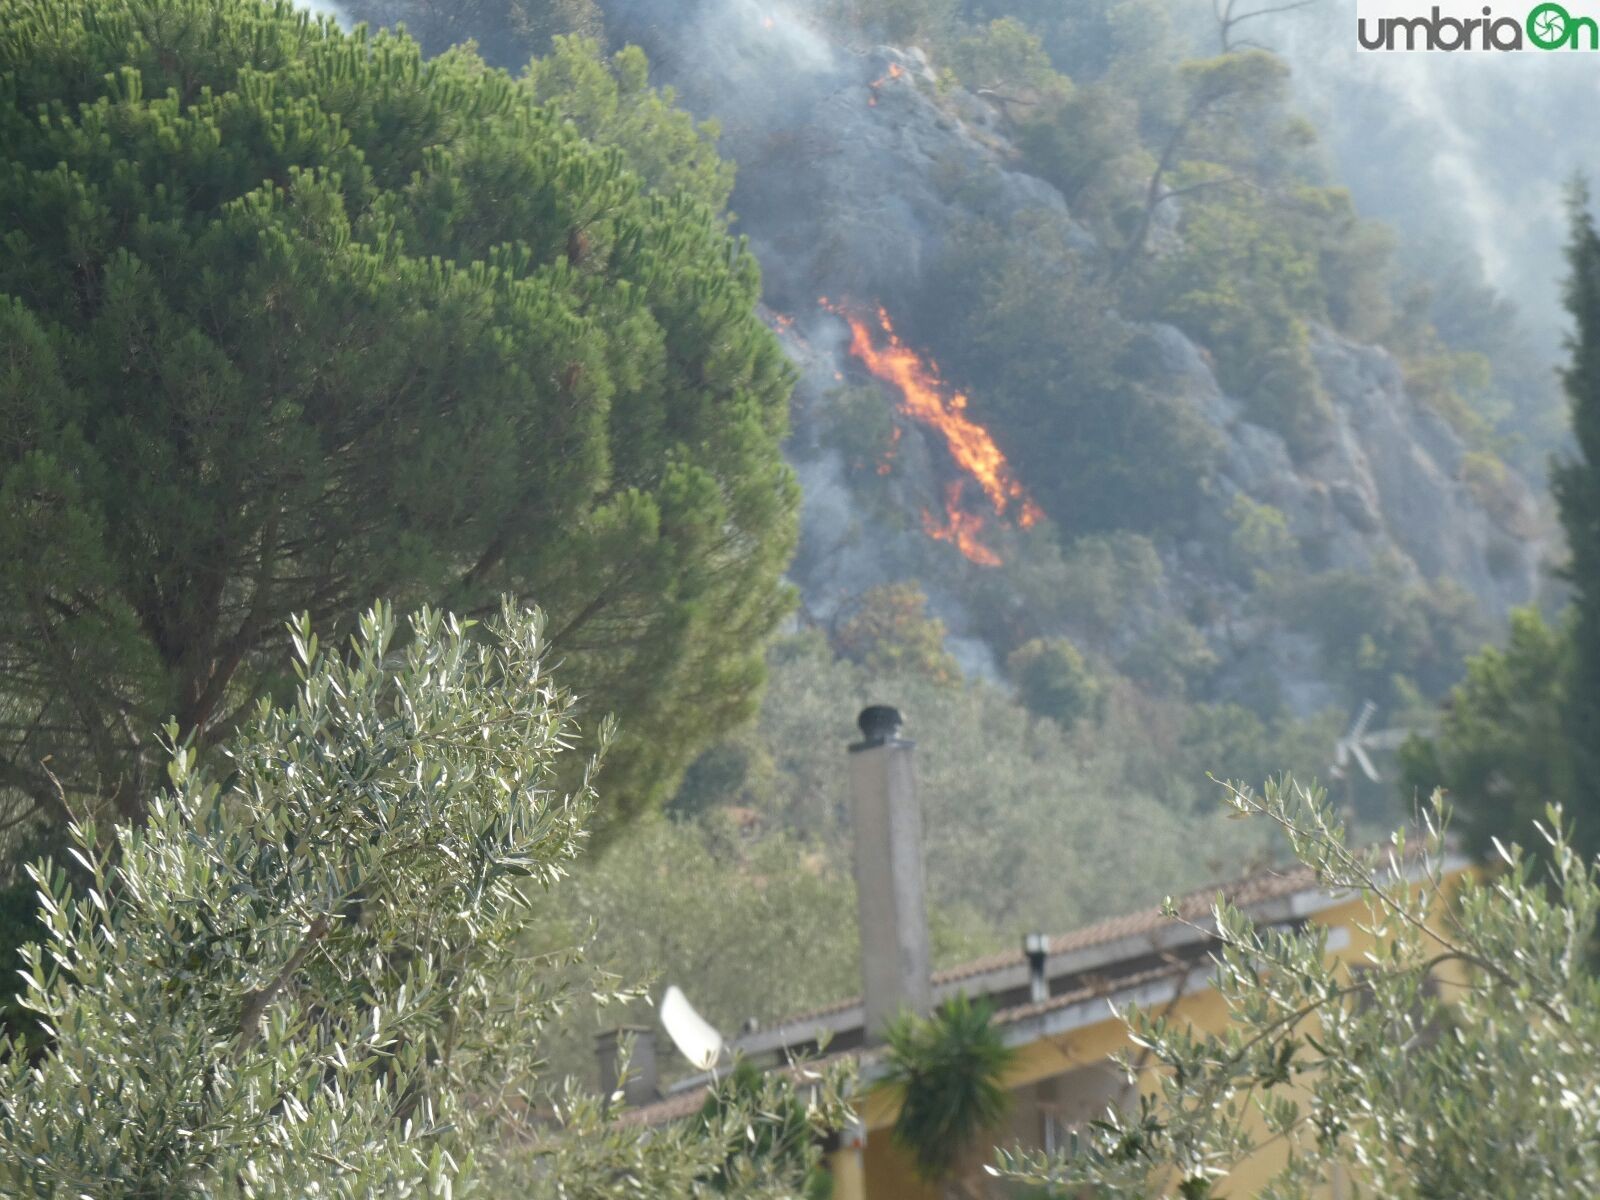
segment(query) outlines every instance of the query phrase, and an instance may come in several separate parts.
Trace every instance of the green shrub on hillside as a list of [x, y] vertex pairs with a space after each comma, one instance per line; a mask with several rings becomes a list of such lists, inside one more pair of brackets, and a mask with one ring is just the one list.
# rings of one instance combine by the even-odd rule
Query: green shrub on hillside
[[1180, 227], [1180, 241], [1175, 252], [1162, 256], [1150, 269], [1151, 315], [1178, 325], [1212, 352], [1223, 389], [1244, 400], [1251, 418], [1283, 434], [1294, 450], [1309, 450], [1329, 416], [1328, 403], [1310, 360], [1307, 316], [1322, 312], [1317, 261], [1308, 248], [1299, 244], [1261, 199], [1231, 193], [1224, 198], [1187, 204]]
[[[737, 802], [752, 809], [767, 830], [782, 830], [814, 846], [836, 869], [847, 870], [852, 847], [845, 768], [846, 747], [859, 738], [854, 717], [867, 703], [893, 703], [906, 715], [905, 735], [917, 741], [917, 772], [923, 804], [930, 904], [953, 931], [979, 931], [988, 944], [1009, 947], [1026, 928], [1064, 929], [1146, 903], [1162, 890], [1196, 886], [1234, 870], [1253, 848], [1234, 837], [1235, 826], [1192, 815], [1208, 763], [1197, 761], [1188, 775], [1172, 774], [1182, 709], [1162, 707], [1160, 719], [1108, 693], [1106, 722], [1069, 737], [1054, 721], [1036, 721], [1000, 687], [974, 681], [954, 688], [913, 675], [872, 674], [835, 658], [820, 635], [806, 635], [777, 642], [770, 657], [769, 690], [754, 735], [776, 768], [766, 785], [739, 789]], [[707, 798], [681, 793], [673, 807], [691, 811], [713, 807]], [[1131, 779], [1153, 759], [1164, 768], [1149, 784]], [[1135, 825], [1143, 832], [1136, 844], [1126, 837]], [[1195, 844], [1207, 846], [1206, 857], [1193, 855]]]
[[600, 0], [341, 0], [338, 7], [352, 21], [390, 29], [402, 24], [431, 56], [471, 39], [491, 65], [518, 71], [531, 56], [549, 53], [554, 38], [562, 35], [598, 39], [605, 35], [605, 19]]
[[832, 631], [831, 641], [839, 655], [874, 675], [915, 676], [943, 686], [960, 681], [960, 669], [945, 647], [946, 630], [942, 621], [926, 613], [927, 597], [916, 584], [903, 582], [875, 587], [864, 593]]
[[941, 43], [954, 27], [959, 0], [820, 0], [831, 8], [835, 20], [855, 31], [882, 40], [905, 45], [918, 44], [926, 46]]
[[1142, 150], [1137, 131], [1138, 108], [1134, 101], [1109, 86], [1094, 84], [1047, 96], [1027, 109], [1014, 114], [1013, 139], [1022, 154], [1025, 169], [1057, 187], [1077, 218], [1091, 222], [1102, 231], [1112, 228], [1113, 218], [1124, 206], [1150, 168], [1150, 157]]
[[1491, 631], [1476, 604], [1466, 592], [1446, 579], [1432, 584], [1404, 582], [1398, 572], [1379, 569], [1367, 571], [1343, 570], [1274, 579], [1263, 593], [1264, 601], [1296, 627], [1317, 639], [1328, 676], [1342, 685], [1349, 696], [1370, 698], [1382, 706], [1392, 705], [1404, 696], [1396, 681], [1411, 681], [1427, 695], [1439, 695], [1459, 678], [1465, 657], [1488, 640]]
[[1245, 580], [1252, 580], [1258, 572], [1270, 573], [1293, 566], [1298, 554], [1298, 545], [1281, 510], [1270, 505], [1256, 502], [1241, 492], [1229, 504], [1227, 515], [1232, 524], [1229, 540], [1233, 568]]
[[720, 130], [715, 121], [696, 122], [690, 114], [678, 108], [672, 88], [658, 91], [650, 86], [649, 61], [637, 46], [627, 46], [608, 58], [602, 55], [600, 42], [588, 38], [557, 36], [548, 55], [528, 63], [526, 79], [535, 99], [563, 119], [571, 122], [586, 141], [622, 149], [628, 169], [638, 175], [645, 188], [665, 195], [690, 194], [718, 213], [725, 209], [734, 181], [735, 165], [718, 157], [716, 145]]
[[964, 85], [972, 91], [997, 93], [1001, 99], [1031, 104], [1038, 102], [1038, 94], [1049, 91], [1070, 92], [1070, 82], [1054, 70], [1038, 36], [1017, 20], [1007, 16], [977, 27], [969, 34], [955, 41], [948, 56], [951, 65]]
[[1068, 730], [1081, 721], [1098, 719], [1103, 710], [1103, 687], [1079, 651], [1068, 638], [1035, 638], [1011, 653], [1007, 660], [1008, 672], [1023, 705], [1036, 715], [1051, 718]]
[[1013, 221], [1004, 231], [978, 223], [956, 236], [933, 267], [917, 313], [917, 337], [940, 347], [940, 364], [956, 382], [970, 383], [983, 408], [977, 413], [1056, 525], [1067, 535], [1120, 529], [1143, 532], [1180, 526], [1190, 516], [1215, 454], [1215, 435], [1198, 415], [1166, 389], [1138, 384], [1136, 365], [1128, 360], [1131, 330], [1110, 310], [1114, 300], [1067, 241], [1066, 230], [1044, 213]]

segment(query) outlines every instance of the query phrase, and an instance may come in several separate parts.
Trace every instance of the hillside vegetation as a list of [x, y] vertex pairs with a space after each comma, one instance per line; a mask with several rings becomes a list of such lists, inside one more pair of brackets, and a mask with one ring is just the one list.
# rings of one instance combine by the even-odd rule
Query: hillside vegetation
[[[840, 766], [855, 709], [869, 700], [899, 703], [920, 742], [935, 920], [946, 958], [1014, 939], [1026, 928], [1069, 926], [1241, 868], [1259, 848], [1212, 821], [1210, 774], [1256, 780], [1283, 769], [1322, 776], [1353, 710], [1372, 698], [1388, 723], [1422, 718], [1511, 606], [1534, 598], [1545, 521], [1518, 473], [1524, 417], [1476, 344], [1452, 345], [1396, 263], [1390, 232], [1358, 214], [1292, 105], [1284, 62], [1209, 24], [1209, 17], [1131, 0], [1077, 6], [892, 0], [776, 5], [760, 19], [713, 0], [682, 5], [669, 22], [648, 4], [518, 1], [448, 10], [421, 0], [355, 0], [351, 19], [407, 23], [433, 51], [472, 38], [494, 62], [519, 66], [575, 130], [622, 150], [635, 171], [728, 203], [763, 266], [765, 302], [800, 373], [788, 453], [803, 483], [799, 631], [773, 645], [760, 718], [699, 756], [660, 821], [643, 824], [586, 885], [603, 955], [655, 962], [727, 1028], [850, 988], [853, 942], [821, 934], [808, 980], [765, 960], [753, 912], [796, 932], [847, 922], [849, 842]], [[1042, 517], [1033, 524], [968, 503], [991, 564], [928, 536], [962, 470], [939, 437], [898, 410], [900, 397], [849, 351], [839, 318], [816, 308], [816, 296], [892, 314], [893, 329], [990, 435]], [[1340, 795], [1370, 817], [1388, 812], [1393, 784], [1351, 779]], [[638, 133], [643, 110], [673, 130], [671, 156]]]
[[[351, 0], [339, 25], [252, 0], [0, 0], [5, 255], [0, 266], [0, 555], [0, 771], [8, 861], [59, 843], [77, 813], [145, 820], [171, 757], [160, 724], [208, 769], [263, 698], [288, 703], [298, 682], [276, 631], [298, 612], [341, 646], [375, 597], [487, 617], [509, 593], [547, 613], [545, 650], [574, 698], [563, 738], [592, 749], [607, 713], [619, 721], [581, 857], [514, 941], [557, 962], [576, 948], [631, 981], [680, 983], [723, 1030], [853, 991], [856, 972], [843, 754], [864, 703], [895, 702], [919, 743], [935, 950], [944, 962], [1125, 910], [1254, 865], [1264, 843], [1213, 814], [1216, 777], [1323, 776], [1354, 710], [1371, 699], [1387, 724], [1421, 726], [1512, 608], [1540, 598], [1550, 522], [1527, 485], [1527, 395], [1398, 271], [1388, 231], [1357, 213], [1291, 102], [1285, 62], [1206, 19], [1144, 0], [1062, 6], [1025, 0], [816, 0], [759, 11], [722, 0], [686, 0], [667, 17], [653, 0]], [[581, 1075], [599, 1014], [579, 984], [542, 1030], [542, 1054]], [[1359, 824], [1393, 809], [1393, 780], [1347, 779], [1335, 798]], [[26, 935], [33, 887], [12, 866], [10, 934]], [[581, 791], [583, 756], [561, 755], [551, 767]], [[1518, 635], [1553, 662], [1554, 644], [1524, 617]], [[1411, 780], [1451, 769], [1412, 746]]]
[[[859, 1065], [897, 1109], [890, 1138], [945, 1191], [1216, 1196], [1239, 1161], [1273, 1153], [1275, 1195], [1351, 1186], [1384, 1196], [1595, 1193], [1600, 673], [1600, 228], [1581, 184], [1569, 196], [1567, 416], [1526, 367], [1550, 352], [1482, 281], [1491, 264], [1408, 246], [1358, 212], [1292, 101], [1290, 63], [1259, 45], [1297, 6], [1188, 8], [1137, 0], [358, 0], [316, 18], [285, 0], [0, 0], [0, 968], [0, 1194], [7, 1196], [825, 1200], [866, 1122]], [[1144, 1089], [1105, 1118], [985, 1173], [977, 1160], [1008, 1101], [1014, 1025], [967, 996], [892, 1020], [881, 1045], [768, 1070], [742, 1059], [646, 1114], [627, 1033], [672, 982], [726, 1035], [850, 996], [861, 981], [846, 754], [860, 708], [893, 702], [916, 744], [931, 951], [941, 966], [1116, 914], [1292, 855], [1319, 887], [1366, 908], [1363, 963], [1329, 958], [1339, 926], [1215, 906], [1210, 979], [1228, 1028], [1190, 1026], [1186, 957], [1160, 1010], [1129, 1017]], [[1084, 997], [1057, 991], [1063, 1006], [1007, 1007], [1056, 1029]], [[1124, 996], [1159, 986], [1130, 959]]]

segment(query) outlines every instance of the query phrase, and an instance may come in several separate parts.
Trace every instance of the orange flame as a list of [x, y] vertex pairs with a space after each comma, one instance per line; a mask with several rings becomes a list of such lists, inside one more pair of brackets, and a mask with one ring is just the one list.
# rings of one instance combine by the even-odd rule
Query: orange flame
[[902, 77], [905, 73], [904, 69], [899, 63], [890, 63], [886, 74], [873, 81], [869, 85], [869, 96], [868, 100], [869, 106], [876, 106], [878, 102], [878, 92], [881, 87], [890, 81]]
[[878, 476], [888, 476], [892, 470], [902, 432], [900, 426], [896, 425], [891, 428], [890, 443], [881, 456], [876, 469]]
[[977, 538], [983, 527], [982, 518], [965, 510], [961, 504], [963, 486], [960, 480], [950, 482], [946, 490], [946, 520], [942, 523], [924, 508], [922, 515], [923, 530], [932, 538], [954, 544], [966, 558], [977, 564], [985, 566], [999, 566], [1001, 558]]
[[[1008, 461], [987, 430], [967, 415], [968, 396], [948, 387], [939, 376], [936, 363], [921, 358], [900, 340], [885, 309], [880, 305], [875, 312], [886, 345], [876, 346], [867, 321], [822, 297], [820, 304], [846, 321], [851, 331], [850, 352], [874, 377], [893, 386], [900, 394], [900, 412], [941, 433], [953, 459], [981, 488], [997, 515], [1013, 514], [1018, 525], [1026, 529], [1036, 523], [1043, 514], [1013, 474]], [[947, 521], [940, 523], [925, 514], [924, 527], [930, 535], [956, 544], [969, 559], [984, 565], [997, 565], [999, 558], [975, 540], [983, 519], [961, 508], [961, 488], [958, 483], [946, 496]]]
[[883, 451], [883, 458], [878, 459], [878, 475], [888, 475], [894, 468], [894, 454], [899, 454], [899, 435], [901, 435], [901, 427], [895, 426], [890, 431], [890, 449]]

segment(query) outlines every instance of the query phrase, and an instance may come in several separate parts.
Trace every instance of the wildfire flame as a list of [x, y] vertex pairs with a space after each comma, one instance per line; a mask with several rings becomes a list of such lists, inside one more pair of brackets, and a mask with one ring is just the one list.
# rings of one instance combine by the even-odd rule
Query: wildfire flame
[[963, 481], [957, 480], [946, 486], [946, 518], [943, 523], [925, 508], [922, 513], [922, 523], [925, 532], [934, 539], [953, 543], [967, 559], [977, 564], [985, 566], [999, 566], [1002, 560], [995, 552], [978, 539], [984, 525], [981, 516], [967, 512], [962, 506]]
[[[981, 489], [997, 515], [1012, 515], [1019, 526], [1026, 528], [1036, 523], [1043, 514], [1011, 471], [1010, 464], [987, 430], [967, 415], [968, 397], [944, 384], [933, 361], [924, 359], [900, 340], [886, 311], [881, 305], [874, 311], [884, 344], [877, 345], [867, 320], [824, 297], [818, 303], [845, 320], [851, 332], [850, 353], [876, 378], [891, 385], [898, 392], [900, 413], [939, 432], [955, 462]], [[946, 490], [946, 517], [944, 522], [924, 513], [924, 527], [930, 536], [954, 543], [968, 559], [982, 565], [998, 565], [999, 557], [978, 541], [984, 518], [963, 508], [963, 481], [957, 481]]]
[[869, 96], [868, 100], [869, 106], [876, 106], [878, 102], [878, 92], [881, 87], [892, 80], [902, 77], [905, 73], [904, 69], [899, 63], [890, 63], [885, 74], [869, 84]]
[[890, 443], [881, 456], [876, 469], [878, 475], [886, 476], [891, 473], [902, 434], [900, 426], [896, 425], [891, 428]]

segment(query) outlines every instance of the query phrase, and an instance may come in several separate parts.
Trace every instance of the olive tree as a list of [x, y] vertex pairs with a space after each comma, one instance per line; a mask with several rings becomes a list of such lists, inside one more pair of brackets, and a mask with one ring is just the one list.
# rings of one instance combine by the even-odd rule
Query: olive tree
[[1224, 1031], [1206, 1034], [1156, 1012], [1127, 1014], [1140, 1054], [1124, 1064], [1145, 1093], [1139, 1105], [1106, 1113], [1064, 1157], [1006, 1156], [1005, 1173], [1072, 1194], [1073, 1187], [1092, 1184], [1108, 1197], [1228, 1195], [1231, 1168], [1267, 1147], [1287, 1149], [1282, 1168], [1261, 1196], [1307, 1197], [1340, 1172], [1365, 1195], [1395, 1198], [1508, 1194], [1549, 1200], [1596, 1193], [1600, 1180], [1600, 987], [1592, 968], [1600, 887], [1594, 868], [1573, 851], [1556, 809], [1538, 829], [1548, 846], [1536, 862], [1514, 846], [1501, 846], [1499, 869], [1481, 878], [1458, 879], [1445, 869], [1443, 804], [1437, 798], [1425, 818], [1422, 846], [1397, 835], [1388, 846], [1356, 851], [1320, 794], [1285, 781], [1256, 792], [1230, 788], [1227, 798], [1238, 813], [1275, 822], [1322, 887], [1361, 895], [1377, 949], [1347, 965], [1328, 954], [1326, 927], [1265, 931], [1225, 902], [1214, 913], [1221, 942], [1215, 982], [1234, 1019]]
[[[569, 1002], [573, 963], [514, 952], [541, 902], [583, 850], [596, 797], [586, 770], [573, 790], [561, 784], [576, 735], [571, 697], [548, 678], [543, 618], [507, 606], [488, 628], [423, 609], [404, 630], [386, 607], [368, 612], [346, 654], [324, 651], [305, 619], [292, 624], [297, 691], [282, 707], [262, 701], [222, 750], [215, 776], [182, 744], [170, 747], [169, 788], [149, 802], [147, 823], [105, 830], [89, 815], [72, 823], [82, 886], [49, 864], [33, 868], [46, 936], [26, 949], [24, 1002], [46, 1028], [43, 1051], [12, 1040], [0, 1049], [0, 1194], [43, 1196], [444, 1196], [480, 1188], [534, 1196], [695, 1195], [726, 1176], [758, 1111], [736, 1097], [690, 1126], [646, 1135], [614, 1125], [608, 1100], [544, 1086], [541, 1053], [548, 1027]], [[790, 1195], [816, 1160], [807, 1142], [780, 1162], [743, 1164], [748, 1195]], [[836, 1108], [822, 1081], [805, 1117], [815, 1132]], [[596, 978], [588, 989], [621, 996], [621, 988]]]

